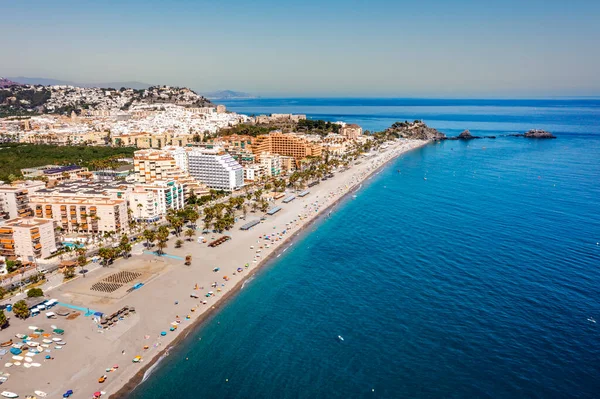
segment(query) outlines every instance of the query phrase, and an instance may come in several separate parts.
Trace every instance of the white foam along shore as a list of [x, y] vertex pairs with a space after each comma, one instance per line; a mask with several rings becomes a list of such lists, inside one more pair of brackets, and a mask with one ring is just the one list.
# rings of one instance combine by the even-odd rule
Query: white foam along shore
[[[66, 330], [64, 338], [69, 344], [59, 352], [53, 353], [54, 359], [45, 361], [40, 368], [26, 370], [11, 366], [9, 379], [2, 387], [23, 397], [39, 390], [46, 392], [49, 397], [59, 397], [70, 388], [79, 397], [91, 397], [96, 390], [106, 392], [102, 397], [123, 397], [140, 383], [146, 372], [168, 349], [191, 331], [190, 327], [196, 325], [217, 309], [250, 278], [268, 258], [279, 255], [290, 246], [288, 241], [323, 212], [361, 184], [368, 177], [389, 161], [404, 153], [427, 144], [425, 140], [400, 140], [369, 156], [360, 158], [360, 163], [309, 189], [310, 193], [287, 204], [275, 203], [283, 209], [246, 232], [238, 229], [247, 221], [260, 218], [261, 214], [249, 213], [245, 221], [238, 221], [230, 233], [232, 239], [215, 248], [196, 242], [201, 230], [192, 242], [186, 241], [182, 248], [174, 249], [175, 238], [171, 238], [165, 251], [169, 256], [157, 256], [150, 253], [138, 253], [128, 260], [122, 260], [87, 277], [59, 287], [50, 293], [61, 302], [73, 304], [108, 314], [112, 313], [126, 305], [135, 307], [136, 312], [101, 333], [89, 317], [79, 317], [74, 320], [54, 320], [49, 324], [58, 324]], [[133, 291], [120, 298], [107, 298], [97, 294], [89, 294], [89, 283], [121, 270], [141, 270], [145, 267], [155, 270], [142, 288]], [[33, 322], [27, 320], [20, 329], [17, 323], [0, 334], [0, 341], [4, 341]], [[192, 266], [184, 266], [183, 257], [192, 254]], [[104, 383], [97, 382], [102, 374], [108, 377]], [[139, 363], [132, 363], [134, 356], [142, 356]], [[44, 324], [38, 319], [34, 323], [44, 329]], [[209, 242], [217, 234], [210, 234], [206, 237]], [[174, 323], [178, 326], [173, 332], [169, 329]], [[110, 372], [105, 371], [116, 365], [120, 366]], [[190, 297], [191, 293], [197, 294], [198, 298]], [[207, 292], [214, 292], [210, 297], [206, 297]]]

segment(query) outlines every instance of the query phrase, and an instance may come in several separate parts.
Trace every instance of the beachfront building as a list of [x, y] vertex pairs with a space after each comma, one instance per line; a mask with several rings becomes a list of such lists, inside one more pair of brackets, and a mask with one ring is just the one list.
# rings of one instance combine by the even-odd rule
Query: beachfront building
[[[133, 212], [132, 215], [138, 215], [138, 204], [142, 204], [145, 208], [141, 210], [147, 216], [141, 216], [153, 220], [167, 213], [169, 209], [177, 210], [185, 208], [185, 185], [174, 180], [158, 180], [151, 183], [137, 184], [134, 191], [136, 193], [144, 191], [153, 193], [153, 197], [146, 197], [136, 194], [130, 201], [130, 208]], [[154, 198], [153, 206], [147, 201], [151, 198]], [[136, 197], [138, 201], [135, 201]]]
[[243, 168], [234, 158], [219, 147], [211, 148], [193, 148], [188, 154], [189, 168], [190, 175], [210, 188], [220, 190], [233, 191], [243, 186]]
[[45, 183], [41, 181], [20, 181], [10, 184], [0, 185], [0, 219], [14, 218], [31, 216], [32, 212], [29, 205], [29, 194], [45, 187]]
[[[161, 215], [159, 208], [159, 193], [160, 189], [147, 189], [142, 185], [137, 185], [131, 193], [129, 193], [128, 205], [133, 218], [138, 221], [151, 222], [155, 222], [159, 220]], [[165, 199], [164, 203], [166, 209], [166, 194], [161, 197]], [[173, 195], [171, 194], [171, 199]]]
[[346, 124], [340, 128], [340, 134], [348, 139], [353, 140], [357, 139], [358, 137], [362, 135], [363, 130], [362, 129], [359, 125], [355, 124]]
[[55, 230], [55, 222], [50, 219], [46, 219], [30, 217], [12, 219], [0, 224], [0, 255], [10, 259], [32, 260], [46, 258], [52, 255], [57, 250], [57, 246]]
[[244, 182], [255, 182], [261, 180], [267, 176], [267, 167], [262, 164], [254, 164], [248, 165], [243, 167], [244, 175]]
[[264, 167], [266, 172], [266, 176], [271, 177], [279, 176], [282, 172], [282, 164], [281, 159], [279, 155], [273, 154], [266, 152], [262, 152], [257, 157], [257, 161]]
[[110, 232], [122, 233], [128, 229], [127, 201], [123, 199], [113, 199], [108, 195], [99, 193], [95, 195], [32, 195], [30, 199], [30, 204], [36, 216], [54, 220], [64, 231], [71, 232], [99, 233]]
[[322, 150], [321, 146], [315, 142], [311, 142], [305, 138], [292, 133], [273, 132], [267, 135], [263, 135], [257, 136], [252, 145], [252, 150], [254, 154], [269, 153], [293, 157], [298, 167], [302, 159], [312, 156], [317, 157], [321, 156]]

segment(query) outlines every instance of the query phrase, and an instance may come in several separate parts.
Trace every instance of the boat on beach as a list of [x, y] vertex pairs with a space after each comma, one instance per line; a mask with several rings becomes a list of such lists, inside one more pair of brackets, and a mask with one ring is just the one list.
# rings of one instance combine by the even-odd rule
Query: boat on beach
[[19, 395], [15, 393], [8, 391], [3, 391], [0, 395], [7, 398], [17, 398]]

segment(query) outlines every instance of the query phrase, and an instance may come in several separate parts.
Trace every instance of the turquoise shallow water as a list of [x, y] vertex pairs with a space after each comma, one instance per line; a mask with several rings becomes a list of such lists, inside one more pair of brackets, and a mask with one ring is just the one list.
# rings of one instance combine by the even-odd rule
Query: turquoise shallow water
[[[500, 398], [597, 397], [600, 390], [600, 325], [587, 321], [590, 316], [600, 321], [600, 211], [600, 105], [592, 101], [539, 106], [516, 103], [481, 105], [431, 105], [428, 123], [452, 134], [448, 119], [464, 122], [455, 131], [470, 128], [473, 133], [498, 134], [529, 129], [556, 127], [557, 140], [537, 141], [505, 137], [494, 140], [452, 141], [430, 145], [399, 158], [363, 184], [355, 199], [347, 198], [331, 215], [315, 224], [283, 255], [262, 270], [230, 303], [162, 361], [153, 375], [129, 396], [136, 399], [163, 398], [376, 398], [487, 397]], [[378, 104], [361, 108], [359, 119], [371, 129], [379, 128]], [[416, 108], [413, 116], [390, 115], [399, 120], [421, 118]], [[256, 100], [269, 113], [279, 108]], [[330, 115], [328, 105], [322, 105], [321, 115]]]

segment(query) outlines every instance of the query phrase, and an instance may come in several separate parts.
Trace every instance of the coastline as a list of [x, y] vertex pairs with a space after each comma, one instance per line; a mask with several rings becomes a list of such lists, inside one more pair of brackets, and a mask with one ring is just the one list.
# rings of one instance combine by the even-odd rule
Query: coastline
[[[17, 333], [26, 333], [32, 322], [38, 328], [52, 331], [54, 323], [65, 330], [64, 341], [69, 343], [63, 348], [48, 348], [49, 357], [40, 360], [39, 366], [31, 368], [5, 366], [2, 371], [10, 371], [10, 378], [2, 387], [23, 397], [35, 390], [46, 392], [49, 397], [59, 396], [68, 389], [84, 396], [100, 390], [106, 392], [101, 397], [124, 398], [140, 384], [148, 370], [155, 368], [161, 359], [204, 324], [206, 320], [215, 315], [240, 291], [245, 284], [279, 256], [294, 242], [300, 239], [333, 208], [346, 199], [391, 161], [405, 153], [427, 145], [429, 141], [415, 140], [399, 140], [390, 143], [386, 148], [363, 156], [347, 170], [310, 188], [310, 194], [285, 204], [279, 200], [271, 202], [272, 206], [279, 205], [283, 209], [247, 231], [240, 230], [241, 221], [228, 233], [233, 241], [215, 248], [210, 248], [200, 240], [201, 232], [192, 240], [186, 240], [181, 248], [173, 245], [179, 237], [171, 237], [165, 256], [157, 256], [139, 244], [132, 249], [132, 258], [119, 260], [109, 267], [97, 268], [87, 276], [55, 287], [45, 294], [58, 299], [59, 305], [78, 310], [79, 317], [70, 318], [23, 320], [11, 318], [11, 327], [0, 332], [0, 342], [7, 341]], [[94, 319], [81, 314], [87, 311], [111, 314], [124, 307], [135, 308], [135, 312], [121, 318], [108, 328], [102, 329]], [[138, 276], [114, 291], [100, 292], [94, 290], [93, 285], [124, 273]], [[184, 258], [190, 254], [193, 258], [191, 266], [184, 266]], [[262, 213], [249, 213], [248, 219], [258, 219]], [[203, 238], [213, 240], [219, 235], [210, 233]], [[142, 283], [140, 289], [129, 290], [135, 283]], [[100, 383], [99, 378], [106, 375], [104, 382]], [[139, 356], [139, 361], [132, 362], [133, 358]]]
[[[147, 372], [159, 363], [169, 351], [182, 343], [191, 334], [198, 330], [211, 317], [217, 314], [222, 307], [235, 298], [248, 280], [256, 276], [260, 271], [264, 271], [266, 267], [271, 265], [276, 256], [282, 253], [278, 247], [256, 265], [251, 272], [246, 275], [239, 281], [214, 304], [199, 316], [178, 335], [167, 347], [163, 349], [154, 356], [148, 362], [114, 393], [109, 396], [110, 399], [121, 399], [126, 397], [143, 382], [143, 379]], [[343, 195], [336, 199], [321, 210], [292, 234], [286, 237], [281, 243], [280, 248], [284, 244], [292, 244], [298, 241], [306, 231], [308, 227], [312, 226], [321, 221], [325, 214], [340, 203], [348, 198], [348, 196], [355, 192], [361, 187], [362, 183], [380, 171], [393, 160], [406, 153], [420, 148], [430, 143], [430, 141], [420, 141], [420, 144], [405, 151], [400, 151], [366, 174], [346, 191]], [[151, 378], [155, 370], [147, 377]]]

